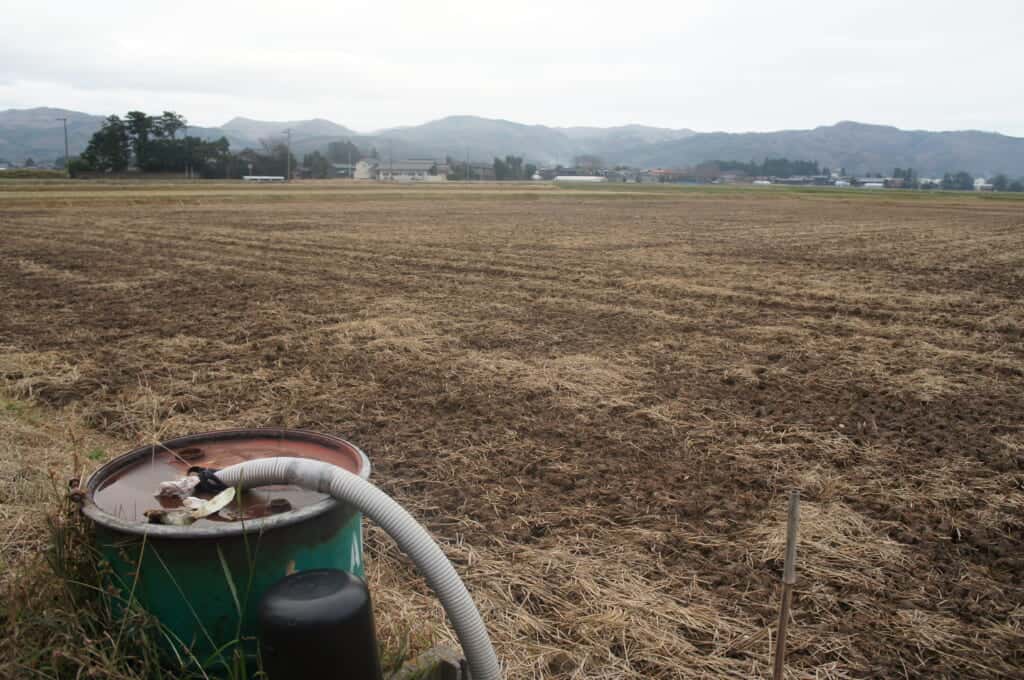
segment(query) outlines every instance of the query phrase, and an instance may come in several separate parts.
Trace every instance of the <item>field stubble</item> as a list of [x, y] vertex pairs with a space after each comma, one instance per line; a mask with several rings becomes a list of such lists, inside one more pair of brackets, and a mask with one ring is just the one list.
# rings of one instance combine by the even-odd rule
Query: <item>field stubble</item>
[[[67, 190], [11, 194], [0, 206], [0, 377], [9, 396], [70, 412], [99, 436], [130, 442], [225, 426], [285, 425], [342, 433], [371, 453], [375, 480], [441, 537], [485, 613], [512, 678], [750, 677], [767, 673], [778, 600], [786, 490], [801, 487], [805, 501], [789, 660], [791, 677], [1009, 677], [1024, 667], [1024, 429], [1024, 302], [1024, 203], [937, 198], [921, 200], [759, 192], [637, 192], [498, 189], [251, 191], [176, 187], [173, 192]], [[422, 623], [440, 612], [388, 542], [372, 531], [369, 543], [384, 636], [409, 628], [422, 639], [448, 634]], [[41, 467], [28, 443], [4, 451], [11, 476]], [[35, 520], [0, 507], [0, 533], [21, 531]], [[1, 479], [0, 496], [20, 488]]]

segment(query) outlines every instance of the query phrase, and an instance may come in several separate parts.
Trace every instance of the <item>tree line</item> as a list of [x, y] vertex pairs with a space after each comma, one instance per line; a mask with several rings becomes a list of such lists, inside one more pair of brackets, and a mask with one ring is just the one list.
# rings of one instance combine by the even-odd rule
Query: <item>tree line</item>
[[531, 179], [537, 170], [536, 165], [529, 163], [524, 163], [524, 159], [522, 156], [506, 155], [504, 159], [495, 157], [493, 161], [493, 167], [495, 179], [499, 181], [511, 181]]
[[179, 172], [205, 178], [238, 178], [247, 174], [276, 175], [285, 176], [289, 162], [295, 167], [296, 163], [283, 140], [278, 138], [261, 140], [261, 150], [246, 149], [236, 154], [231, 152], [228, 140], [223, 136], [215, 140], [207, 140], [187, 134], [188, 123], [184, 116], [170, 111], [154, 116], [141, 111], [129, 111], [123, 118], [117, 115], [108, 116], [78, 159], [72, 160], [69, 169], [72, 175], [82, 172], [122, 172], [133, 166], [144, 172]]
[[[530, 163], [525, 163], [523, 156], [507, 155], [503, 158], [494, 157], [490, 167], [494, 179], [498, 181], [518, 181], [531, 179], [537, 171], [537, 165]], [[475, 163], [467, 163], [448, 156], [445, 161], [448, 168], [447, 179], [452, 180], [469, 180], [490, 179], [490, 177], [485, 177], [483, 171], [487, 169], [487, 164]]]
[[[968, 191], [973, 191], [975, 187], [975, 178], [971, 173], [964, 171], [953, 173], [945, 173], [941, 181], [922, 181], [912, 168], [904, 169], [895, 167], [892, 178], [903, 180], [903, 187], [913, 189], [933, 189]], [[1001, 192], [1024, 192], [1024, 180], [1011, 180], [1004, 174], [999, 174], [991, 179], [990, 183], [994, 191]]]
[[1024, 180], [1020, 179], [1011, 181], [1005, 174], [997, 174], [991, 181], [994, 190], [1000, 192], [1004, 191], [1015, 192], [1024, 192]]
[[816, 176], [830, 173], [828, 168], [822, 170], [817, 161], [791, 160], [787, 158], [766, 158], [762, 163], [751, 161], [747, 163], [739, 161], [712, 161], [722, 172], [740, 172], [749, 176], [760, 177], [771, 177], [788, 178], [796, 176]]

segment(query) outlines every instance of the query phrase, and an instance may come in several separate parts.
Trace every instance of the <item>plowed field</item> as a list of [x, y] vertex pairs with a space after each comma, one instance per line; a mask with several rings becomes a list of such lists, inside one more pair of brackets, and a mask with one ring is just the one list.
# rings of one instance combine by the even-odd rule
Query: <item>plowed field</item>
[[[340, 433], [368, 450], [376, 480], [444, 540], [488, 619], [511, 677], [602, 678], [749, 677], [766, 674], [777, 613], [787, 491], [801, 488], [803, 517], [789, 659], [791, 677], [1020, 677], [1024, 665], [1024, 202], [973, 197], [825, 192], [580, 189], [522, 186], [383, 188], [306, 182], [285, 186], [92, 184], [0, 190], [0, 379], [10, 395], [77, 412], [104, 435], [135, 441], [227, 426], [285, 425]], [[408, 588], [416, 621], [438, 615], [411, 571], [379, 587]], [[378, 560], [395, 557], [375, 533]]]

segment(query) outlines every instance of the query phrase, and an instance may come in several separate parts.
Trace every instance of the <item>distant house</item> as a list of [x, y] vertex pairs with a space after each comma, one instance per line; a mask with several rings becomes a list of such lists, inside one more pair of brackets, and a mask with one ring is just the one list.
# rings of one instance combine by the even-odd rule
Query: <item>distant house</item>
[[329, 176], [335, 178], [353, 178], [357, 164], [337, 163], [331, 163], [329, 167]]
[[[647, 171], [631, 168], [621, 168], [616, 170], [607, 170], [602, 175], [610, 182], [641, 183], [659, 181]], [[563, 173], [556, 173], [558, 175]], [[567, 175], [571, 173], [564, 173]]]
[[374, 180], [378, 179], [379, 160], [370, 158], [358, 161], [355, 166], [354, 171], [354, 179], [359, 180]]
[[562, 175], [554, 177], [554, 181], [558, 183], [602, 183], [607, 181], [607, 177], [601, 176], [571, 175]]
[[446, 175], [438, 173], [438, 162], [432, 159], [404, 159], [397, 161], [385, 161], [379, 162], [377, 170], [377, 178], [381, 181], [412, 182], [435, 182], [447, 180]]
[[990, 183], [984, 178], [976, 178], [974, 181], [974, 187], [975, 191], [994, 191], [994, 186]]
[[355, 179], [374, 179], [387, 182], [441, 182], [447, 179], [446, 173], [447, 166], [432, 159], [404, 159], [397, 161], [383, 161], [379, 159], [367, 159], [357, 162], [352, 170]]
[[687, 170], [665, 169], [660, 168], [648, 171], [651, 176], [656, 178], [658, 182], [677, 182], [694, 181], [693, 177]]

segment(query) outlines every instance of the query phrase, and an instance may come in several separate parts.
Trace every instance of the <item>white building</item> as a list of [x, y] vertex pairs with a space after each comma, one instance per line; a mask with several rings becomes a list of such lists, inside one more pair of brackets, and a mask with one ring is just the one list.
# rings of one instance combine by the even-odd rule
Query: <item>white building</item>
[[447, 177], [438, 173], [438, 163], [432, 159], [406, 159], [398, 161], [380, 162], [378, 166], [378, 179], [382, 181], [412, 182], [417, 181], [445, 181]]
[[600, 183], [608, 181], [604, 176], [587, 176], [565, 175], [554, 177], [554, 182], [567, 183]]
[[354, 171], [353, 179], [360, 180], [374, 180], [378, 178], [377, 173], [379, 162], [377, 159], [364, 159], [357, 162]]
[[356, 164], [354, 172], [354, 179], [402, 182], [441, 182], [447, 180], [447, 166], [432, 159], [405, 159], [392, 161], [377, 159], [363, 159]]

